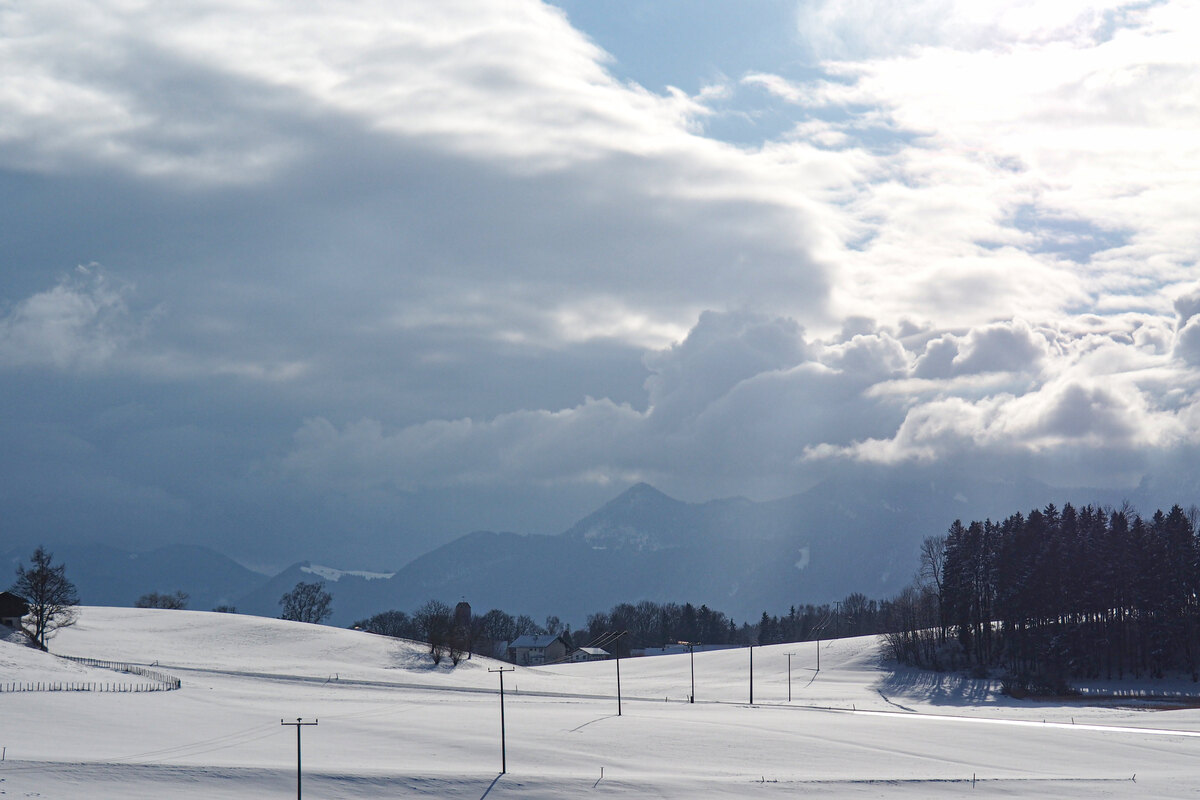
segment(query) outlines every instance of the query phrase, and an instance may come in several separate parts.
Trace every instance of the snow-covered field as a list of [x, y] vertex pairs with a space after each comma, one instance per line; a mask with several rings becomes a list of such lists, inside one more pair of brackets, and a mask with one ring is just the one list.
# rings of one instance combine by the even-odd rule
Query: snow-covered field
[[[821, 672], [813, 643], [754, 648], [754, 705], [749, 704], [749, 654], [745, 649], [695, 655], [696, 704], [687, 704], [690, 676], [688, 655], [621, 660], [622, 714], [618, 718], [614, 662], [517, 669], [505, 675], [508, 773], [500, 775], [500, 720], [497, 662], [479, 658], [434, 668], [418, 645], [357, 632], [255, 617], [198, 612], [86, 607], [77, 624], [51, 640], [54, 652], [150, 665], [183, 679], [181, 691], [147, 693], [35, 692], [0, 694], [0, 796], [56, 798], [284, 798], [296, 795], [296, 730], [280, 720], [320, 720], [303, 731], [303, 793], [306, 798], [436, 797], [481, 799], [604, 796], [671, 798], [886, 797], [1190, 797], [1200, 794], [1200, 710], [1154, 710], [1024, 702], [998, 697], [987, 683], [889, 668], [880, 662], [875, 637], [821, 643]], [[81, 666], [0, 641], [0, 682], [141, 680]], [[792, 653], [792, 703], [788, 703], [787, 653]]]

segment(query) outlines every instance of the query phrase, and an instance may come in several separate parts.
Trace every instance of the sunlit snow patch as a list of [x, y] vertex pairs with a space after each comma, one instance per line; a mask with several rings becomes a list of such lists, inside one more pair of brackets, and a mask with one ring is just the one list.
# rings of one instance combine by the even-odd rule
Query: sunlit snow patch
[[342, 576], [349, 576], [362, 578], [366, 580], [391, 579], [396, 573], [382, 573], [363, 571], [347, 571], [319, 565], [300, 566], [300, 571], [316, 575], [331, 582], [337, 582]]

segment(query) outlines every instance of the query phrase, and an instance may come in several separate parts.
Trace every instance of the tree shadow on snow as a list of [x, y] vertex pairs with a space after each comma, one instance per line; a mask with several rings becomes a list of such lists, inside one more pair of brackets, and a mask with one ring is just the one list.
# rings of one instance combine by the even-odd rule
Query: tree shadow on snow
[[447, 672], [455, 670], [455, 666], [449, 657], [443, 658], [440, 664], [435, 664], [428, 651], [416, 651], [412, 649], [407, 648], [395, 650], [391, 653], [387, 668], [409, 671], [434, 672], [438, 671]]
[[994, 704], [1010, 700], [999, 693], [999, 681], [973, 678], [960, 673], [940, 672], [898, 666], [878, 683], [878, 690], [889, 696], [900, 696], [914, 700], [927, 702], [933, 705], [958, 706]]

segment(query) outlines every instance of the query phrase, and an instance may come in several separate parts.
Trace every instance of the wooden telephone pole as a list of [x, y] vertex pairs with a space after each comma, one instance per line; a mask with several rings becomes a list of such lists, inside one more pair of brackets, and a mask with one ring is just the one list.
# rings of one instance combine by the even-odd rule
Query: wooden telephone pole
[[506, 774], [506, 744], [505, 725], [504, 702], [504, 694], [503, 673], [515, 671], [515, 668], [498, 668], [496, 669], [488, 669], [488, 673], [498, 673], [499, 677], [500, 695], [501, 744], [502, 746], [502, 769], [501, 774]]
[[301, 800], [302, 796], [301, 777], [301, 728], [307, 726], [317, 726], [318, 720], [307, 722], [302, 721], [302, 718], [297, 718], [295, 722], [289, 722], [281, 719], [281, 725], [286, 726], [293, 726], [296, 728], [297, 740], [297, 800]]

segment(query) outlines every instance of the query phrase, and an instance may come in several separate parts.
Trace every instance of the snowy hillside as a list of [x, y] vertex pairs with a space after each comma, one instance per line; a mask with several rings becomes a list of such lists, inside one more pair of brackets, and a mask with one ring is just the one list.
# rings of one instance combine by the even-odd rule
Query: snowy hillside
[[[886, 668], [872, 637], [821, 643], [821, 671], [817, 672], [815, 643], [754, 648], [754, 706], [749, 705], [749, 650], [698, 653], [695, 657], [696, 704], [687, 704], [691, 674], [687, 654], [621, 661], [622, 715], [617, 717], [615, 662], [523, 668], [505, 674], [508, 773], [500, 777], [500, 743], [497, 662], [481, 658], [433, 667], [420, 645], [347, 630], [256, 617], [198, 612], [86, 607], [78, 624], [51, 641], [54, 652], [147, 664], [183, 678], [179, 691], [136, 694], [73, 692], [0, 694], [0, 745], [7, 749], [0, 767], [0, 794], [49, 798], [286, 798], [295, 792], [296, 732], [280, 720], [320, 720], [302, 731], [305, 798], [436, 797], [462, 798], [663, 797], [786, 797], [805, 791], [832, 798], [961, 796], [966, 790], [979, 797], [1184, 797], [1200, 792], [1200, 779], [1192, 767], [1200, 733], [1200, 710], [1161, 711], [1041, 704], [997, 698], [985, 683]], [[0, 681], [51, 680], [82, 668], [13, 644], [0, 642]], [[788, 703], [787, 653], [792, 653], [792, 703]]]

